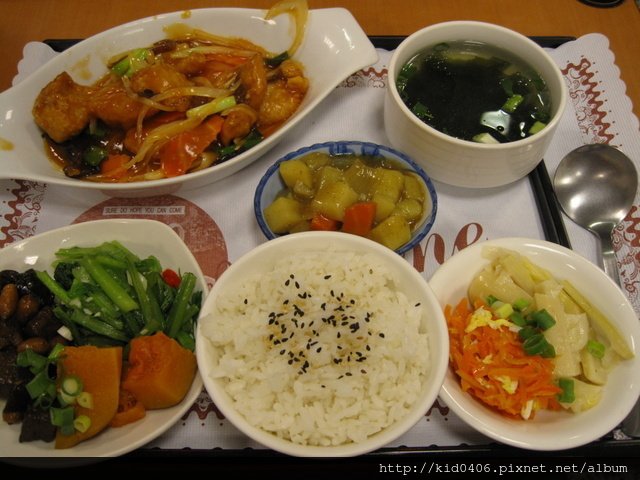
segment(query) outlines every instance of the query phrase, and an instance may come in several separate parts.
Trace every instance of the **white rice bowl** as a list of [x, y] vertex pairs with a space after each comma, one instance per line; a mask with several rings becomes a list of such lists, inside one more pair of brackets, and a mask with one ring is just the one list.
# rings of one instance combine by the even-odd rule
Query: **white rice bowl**
[[425, 280], [403, 258], [371, 241], [356, 236], [323, 232], [292, 235], [268, 242], [234, 263], [217, 282], [204, 305], [197, 336], [197, 353], [200, 370], [207, 390], [220, 410], [234, 425], [260, 443], [281, 452], [302, 456], [331, 456], [354, 455], [379, 448], [411, 428], [426, 412], [435, 399], [447, 365], [448, 343], [443, 315]]

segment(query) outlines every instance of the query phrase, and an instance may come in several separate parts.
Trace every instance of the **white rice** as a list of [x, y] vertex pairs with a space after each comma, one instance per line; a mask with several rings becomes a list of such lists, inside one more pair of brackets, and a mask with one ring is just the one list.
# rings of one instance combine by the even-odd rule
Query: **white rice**
[[221, 380], [239, 412], [253, 425], [298, 444], [329, 446], [362, 441], [403, 418], [411, 408], [422, 390], [429, 365], [428, 337], [421, 327], [422, 307], [410, 302], [397, 288], [392, 273], [371, 254], [318, 252], [292, 255], [279, 261], [271, 272], [247, 278], [218, 296], [214, 309], [202, 324], [203, 333], [215, 347], [213, 377]]

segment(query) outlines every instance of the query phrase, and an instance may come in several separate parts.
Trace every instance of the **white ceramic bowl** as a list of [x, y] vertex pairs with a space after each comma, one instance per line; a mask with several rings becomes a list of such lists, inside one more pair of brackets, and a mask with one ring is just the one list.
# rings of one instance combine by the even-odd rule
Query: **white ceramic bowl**
[[376, 156], [381, 156], [396, 162], [400, 164], [420, 177], [424, 183], [427, 194], [424, 205], [424, 216], [413, 230], [411, 239], [395, 251], [399, 254], [403, 254], [410, 250], [422, 240], [431, 229], [435, 221], [438, 203], [435, 187], [422, 168], [406, 155], [388, 147], [367, 142], [353, 141], [339, 141], [317, 144], [302, 148], [290, 153], [279, 159], [267, 170], [257, 186], [254, 198], [254, 211], [259, 227], [268, 239], [276, 238], [280, 235], [274, 233], [269, 227], [264, 217], [264, 209], [272, 203], [280, 192], [286, 187], [279, 173], [279, 164], [285, 161], [301, 157], [313, 152], [325, 153], [333, 156], [338, 155], [350, 154]]
[[46, 156], [40, 131], [35, 124], [31, 113], [34, 101], [41, 89], [63, 71], [68, 71], [80, 84], [93, 83], [106, 72], [105, 62], [113, 55], [137, 47], [144, 47], [166, 37], [164, 27], [176, 23], [183, 23], [215, 34], [246, 38], [274, 53], [288, 49], [292, 40], [292, 23], [286, 14], [269, 21], [264, 20], [265, 10], [230, 8], [212, 8], [162, 14], [121, 25], [87, 39], [58, 55], [16, 86], [0, 94], [0, 137], [14, 146], [1, 152], [3, 167], [0, 171], [0, 178], [18, 178], [72, 187], [100, 190], [109, 195], [125, 197], [150, 196], [174, 192], [181, 188], [195, 188], [223, 179], [249, 164], [272, 148], [306, 116], [343, 80], [352, 73], [377, 61], [376, 50], [348, 10], [337, 8], [310, 11], [304, 40], [294, 57], [304, 65], [306, 75], [310, 81], [310, 87], [299, 109], [282, 128], [256, 146], [226, 162], [200, 171], [181, 176], [158, 180], [120, 184], [95, 183], [69, 178], [55, 168]]
[[[386, 133], [392, 146], [406, 153], [419, 163], [433, 180], [461, 187], [484, 188], [500, 186], [508, 184], [525, 176], [539, 163], [548, 147], [562, 116], [567, 100], [567, 89], [559, 68], [543, 49], [525, 36], [503, 27], [482, 22], [466, 21], [453, 21], [432, 25], [416, 32], [403, 41], [393, 54], [389, 64], [387, 89], [384, 104], [384, 121]], [[395, 82], [403, 65], [417, 53], [438, 43], [456, 40], [474, 40], [503, 48], [524, 60], [545, 80], [550, 91], [552, 100], [552, 119], [542, 131], [524, 139], [504, 144], [483, 144], [451, 137], [425, 124], [414, 115], [401, 99]]]
[[[267, 242], [254, 249], [232, 264], [222, 275], [213, 287], [203, 307], [197, 330], [196, 350], [199, 368], [207, 391], [223, 415], [242, 432], [257, 442], [269, 448], [289, 455], [305, 457], [337, 457], [354, 456], [375, 450], [389, 443], [407, 431], [423, 417], [435, 400], [448, 364], [448, 336], [444, 317], [436, 298], [422, 276], [407, 262], [391, 250], [365, 238], [333, 232], [304, 232], [284, 236]], [[405, 293], [411, 304], [419, 302], [423, 311], [422, 324], [429, 334], [430, 365], [417, 400], [407, 415], [396, 423], [369, 437], [361, 443], [348, 443], [338, 446], [304, 446], [278, 437], [255, 426], [236, 410], [233, 401], [226, 392], [221, 381], [212, 377], [214, 363], [213, 359], [220, 351], [202, 334], [203, 326], [209, 322], [215, 327], [216, 317], [210, 314], [229, 289], [233, 289], [248, 276], [257, 273], [271, 271], [278, 259], [291, 254], [291, 252], [318, 252], [336, 251], [369, 253], [381, 260], [397, 279], [397, 288]]]
[[447, 304], [455, 305], [459, 300], [467, 295], [467, 289], [472, 279], [490, 261], [482, 256], [482, 249], [486, 246], [497, 246], [517, 251], [529, 258], [532, 262], [549, 271], [558, 279], [567, 279], [615, 324], [634, 352], [636, 357], [620, 363], [610, 374], [600, 403], [591, 409], [578, 414], [563, 412], [538, 412], [533, 420], [523, 421], [509, 419], [491, 410], [462, 391], [458, 378], [450, 368], [447, 372], [440, 395], [447, 405], [465, 422], [480, 432], [500, 442], [525, 449], [545, 451], [560, 450], [581, 446], [604, 436], [616, 427], [627, 415], [640, 395], [640, 324], [631, 305], [623, 293], [605, 273], [592, 263], [570, 250], [546, 241], [517, 238], [506, 238], [475, 244], [457, 253], [443, 264], [434, 274], [429, 283], [443, 308]]
[[[52, 271], [51, 265], [55, 258], [55, 251], [63, 247], [96, 245], [109, 240], [118, 240], [136, 254], [143, 257], [154, 255], [159, 259], [163, 267], [185, 272], [192, 272], [197, 278], [196, 288], [204, 292], [203, 299], [208, 289], [205, 278], [196, 260], [182, 240], [168, 225], [152, 220], [139, 220], [116, 219], [86, 222], [52, 230], [6, 246], [0, 250], [0, 264], [2, 268], [24, 271], [30, 268]], [[122, 455], [142, 446], [162, 434], [181, 418], [194, 403], [202, 390], [202, 381], [198, 373], [182, 403], [166, 409], [147, 411], [144, 419], [120, 428], [108, 428], [97, 436], [68, 449], [56, 450], [53, 443], [37, 442], [19, 443], [20, 424], [10, 425], [0, 422], [0, 441], [3, 457], [18, 457], [74, 457], [112, 457]], [[0, 407], [4, 407], [5, 400], [1, 400]], [[39, 465], [47, 466], [46, 460]]]

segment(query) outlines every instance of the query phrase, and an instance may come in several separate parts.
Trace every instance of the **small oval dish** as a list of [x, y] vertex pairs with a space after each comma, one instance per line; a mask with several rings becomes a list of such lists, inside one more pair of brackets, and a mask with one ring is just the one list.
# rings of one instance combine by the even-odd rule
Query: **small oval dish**
[[301, 457], [343, 457], [359, 455], [378, 449], [395, 440], [422, 419], [435, 400], [447, 367], [448, 339], [443, 314], [425, 279], [408, 262], [388, 248], [362, 237], [334, 232], [314, 231], [287, 235], [262, 244], [233, 263], [216, 282], [207, 298], [199, 319], [196, 337], [198, 365], [207, 391], [225, 418], [251, 439], [278, 452]]
[[259, 227], [268, 239], [273, 239], [283, 235], [274, 232], [270, 227], [265, 215], [265, 209], [275, 201], [287, 188], [280, 172], [281, 163], [302, 158], [315, 154], [327, 155], [338, 160], [342, 156], [360, 156], [372, 158], [383, 158], [402, 171], [407, 172], [419, 179], [424, 190], [424, 199], [420, 218], [416, 220], [411, 229], [411, 236], [409, 240], [395, 249], [398, 254], [404, 254], [418, 244], [430, 231], [435, 221], [438, 205], [436, 190], [431, 180], [421, 167], [406, 155], [389, 147], [368, 142], [354, 141], [335, 141], [316, 144], [302, 148], [290, 153], [279, 159], [269, 167], [259, 182], [254, 197], [254, 211]]
[[638, 349], [640, 338], [640, 324], [631, 305], [624, 294], [604, 272], [595, 265], [569, 249], [546, 241], [520, 238], [502, 238], [479, 243], [466, 248], [447, 260], [434, 274], [429, 282], [443, 309], [447, 304], [455, 306], [461, 298], [466, 297], [471, 280], [490, 263], [483, 250], [490, 247], [498, 247], [518, 252], [538, 267], [546, 270], [559, 281], [568, 280], [582, 295], [605, 315], [617, 328], [635, 356], [616, 365], [609, 373], [599, 402], [589, 409], [579, 412], [539, 410], [532, 420], [510, 419], [486, 406], [461, 389], [459, 378], [450, 366], [445, 376], [440, 396], [451, 410], [470, 426], [493, 439], [508, 445], [530, 450], [547, 451], [562, 450], [580, 446], [598, 439], [610, 432], [624, 419], [636, 402], [640, 393], [640, 355]]
[[126, 183], [100, 183], [67, 178], [47, 157], [41, 133], [33, 120], [32, 107], [39, 92], [61, 72], [67, 71], [83, 85], [95, 82], [106, 73], [106, 62], [111, 56], [136, 48], [146, 47], [166, 37], [165, 28], [178, 23], [219, 35], [245, 38], [273, 52], [280, 52], [288, 48], [292, 40], [292, 23], [287, 15], [281, 15], [272, 20], [264, 20], [266, 10], [234, 8], [208, 8], [162, 14], [124, 24], [88, 38], [56, 56], [17, 85], [0, 94], [0, 137], [2, 141], [0, 178], [16, 178], [86, 189], [99, 190], [111, 196], [136, 197], [156, 195], [174, 192], [181, 188], [192, 189], [220, 180], [248, 165], [278, 143], [297, 124], [312, 111], [343, 80], [354, 72], [377, 61], [378, 57], [374, 47], [350, 12], [341, 8], [309, 10], [304, 39], [293, 58], [303, 64], [310, 84], [306, 96], [296, 113], [279, 129], [260, 143], [226, 162], [195, 172], [170, 178]]

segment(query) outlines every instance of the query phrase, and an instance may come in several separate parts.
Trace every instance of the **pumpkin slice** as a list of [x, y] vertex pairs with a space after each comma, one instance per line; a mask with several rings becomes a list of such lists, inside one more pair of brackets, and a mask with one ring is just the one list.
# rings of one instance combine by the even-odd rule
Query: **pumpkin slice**
[[99, 348], [92, 346], [82, 346], [78, 347], [65, 347], [62, 360], [58, 364], [58, 378], [62, 380], [65, 376], [74, 375], [80, 378], [83, 383], [83, 391], [90, 393], [93, 398], [93, 408], [87, 408], [75, 405], [75, 416], [84, 415], [90, 418], [91, 424], [85, 432], [76, 432], [70, 435], [64, 435], [58, 430], [55, 441], [55, 449], [61, 449], [70, 448], [85, 440], [94, 436], [107, 427], [117, 411], [119, 399], [119, 392], [122, 369], [122, 347]]
[[143, 336], [135, 338], [130, 342], [129, 362], [125, 370], [122, 383], [122, 387], [133, 394], [147, 409], [157, 409], [166, 408], [177, 404], [183, 400], [193, 381], [197, 367], [195, 356], [190, 350], [184, 348], [175, 340], [159, 332], [151, 336]]

